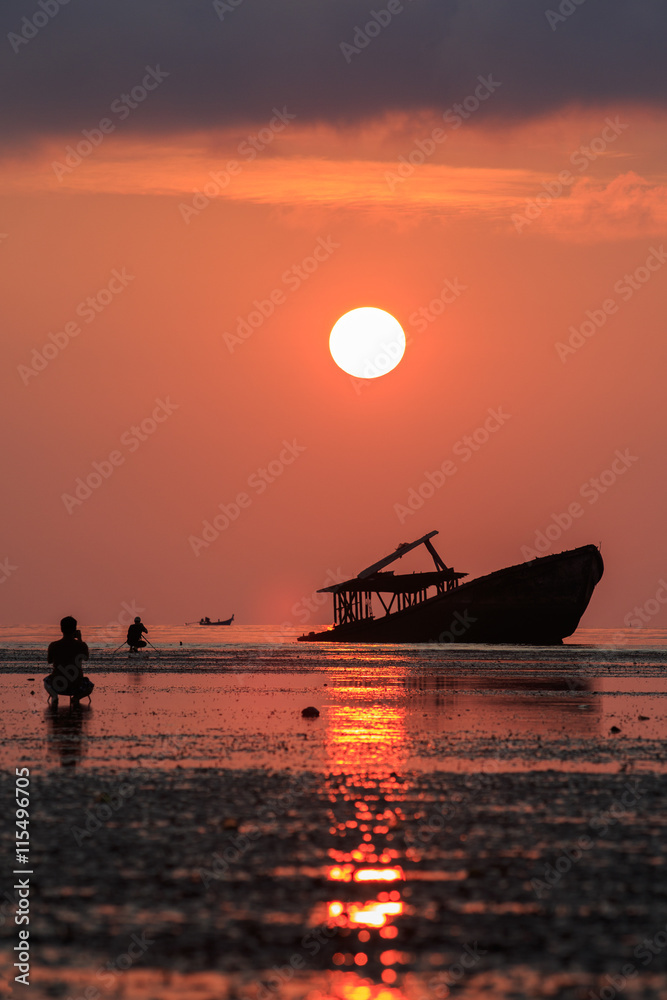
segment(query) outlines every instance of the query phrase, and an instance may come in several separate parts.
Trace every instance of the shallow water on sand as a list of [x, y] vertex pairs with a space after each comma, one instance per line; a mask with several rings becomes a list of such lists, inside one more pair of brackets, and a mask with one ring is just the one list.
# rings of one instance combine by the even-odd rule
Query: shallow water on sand
[[[321, 769], [369, 766], [381, 760], [395, 768], [471, 771], [502, 761], [503, 770], [617, 770], [632, 760], [634, 768], [663, 770], [662, 743], [667, 737], [667, 677], [615, 664], [614, 674], [540, 667], [506, 669], [504, 676], [459, 665], [446, 672], [423, 663], [382, 665], [363, 661], [332, 663], [310, 672], [147, 672], [140, 667], [95, 674], [96, 690], [77, 710], [63, 697], [58, 705], [48, 704], [37, 675], [0, 674], [4, 726], [0, 742], [0, 766], [28, 765], [33, 771], [59, 765], [95, 768], [251, 767]], [[318, 719], [302, 718], [301, 711], [311, 705], [319, 711]], [[618, 741], [625, 747], [621, 762], [618, 753]]]
[[[35, 627], [0, 636], [1, 764], [8, 773], [0, 784], [4, 817], [14, 814], [14, 766], [31, 770], [31, 987], [32, 1000], [63, 996], [91, 1000], [212, 1000], [216, 998], [322, 1000], [446, 1000], [447, 996], [507, 998], [612, 996], [667, 997], [667, 896], [664, 891], [664, 832], [667, 827], [667, 652], [664, 632], [581, 633], [563, 647], [401, 646], [315, 646], [272, 639], [266, 630], [191, 641], [182, 649], [183, 629], [153, 628], [149, 637], [160, 649], [145, 658], [112, 657], [113, 639], [86, 632], [93, 653], [88, 672], [97, 684], [89, 706], [48, 708], [42, 686], [44, 645], [54, 634]], [[27, 995], [5, 957], [0, 996]], [[4, 896], [0, 935], [10, 951], [18, 937]], [[15, 828], [5, 821], [1, 838], [11, 860]], [[10, 863], [1, 882], [11, 901]], [[301, 717], [308, 704], [321, 712], [315, 720]]]

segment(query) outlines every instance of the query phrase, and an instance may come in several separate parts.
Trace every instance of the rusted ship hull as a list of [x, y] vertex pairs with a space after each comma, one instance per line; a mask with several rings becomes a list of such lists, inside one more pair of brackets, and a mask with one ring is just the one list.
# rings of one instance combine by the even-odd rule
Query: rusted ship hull
[[468, 582], [413, 606], [379, 618], [366, 618], [337, 625], [328, 630], [299, 637], [300, 641], [327, 642], [400, 643], [448, 642], [481, 643], [557, 644], [575, 631], [605, 568], [597, 546], [587, 545], [506, 568]]

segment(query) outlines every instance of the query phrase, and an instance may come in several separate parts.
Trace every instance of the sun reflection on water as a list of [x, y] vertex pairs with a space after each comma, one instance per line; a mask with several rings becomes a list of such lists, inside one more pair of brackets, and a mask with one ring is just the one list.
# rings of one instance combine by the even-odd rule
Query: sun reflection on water
[[374, 775], [388, 774], [403, 762], [406, 737], [406, 707], [396, 701], [396, 668], [392, 669], [391, 685], [387, 677], [375, 671], [367, 678], [367, 686], [331, 686], [334, 700], [329, 713], [326, 742], [330, 766], [334, 769], [343, 768], [348, 773], [364, 774], [372, 771]]
[[387, 969], [383, 971], [380, 983], [375, 983], [369, 978], [363, 978], [357, 973], [352, 971], [348, 972], [337, 971], [332, 973], [328, 990], [313, 990], [308, 995], [307, 1000], [405, 1000], [405, 993], [401, 990], [394, 988], [388, 985], [396, 981], [396, 974], [391, 970]]
[[[396, 689], [396, 668], [392, 669], [391, 681], [371, 667], [365, 684], [352, 687], [332, 687], [333, 703], [329, 710], [326, 742], [331, 774], [324, 787], [329, 801], [329, 831], [334, 843], [328, 851], [331, 864], [327, 871], [327, 880], [338, 889], [327, 904], [323, 918], [331, 928], [340, 929], [333, 958], [331, 993], [319, 994], [347, 1000], [403, 1000], [404, 993], [392, 986], [399, 979], [397, 970], [409, 960], [409, 954], [398, 946], [401, 918], [413, 911], [398, 888], [407, 881], [402, 862], [409, 858], [400, 832], [406, 820], [400, 804], [406, 793], [406, 784], [398, 775], [405, 767], [406, 711], [392, 696]], [[342, 970], [344, 966], [368, 969], [368, 978]]]
[[[329, 917], [339, 926], [384, 927], [390, 917], [398, 916], [404, 912], [404, 905], [400, 898], [383, 900], [379, 898], [361, 904], [336, 901], [329, 903]], [[398, 893], [392, 894], [398, 897]]]

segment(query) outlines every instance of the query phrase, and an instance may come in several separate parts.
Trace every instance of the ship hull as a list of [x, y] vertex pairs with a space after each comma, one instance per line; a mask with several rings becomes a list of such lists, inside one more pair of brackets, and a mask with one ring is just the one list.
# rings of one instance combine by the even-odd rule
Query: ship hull
[[544, 645], [557, 644], [575, 631], [603, 572], [602, 556], [595, 545], [588, 545], [554, 555], [546, 556], [480, 577], [404, 610], [376, 619], [365, 619], [336, 626], [328, 630], [299, 637], [300, 641], [387, 643], [459, 642], [468, 643], [514, 643]]

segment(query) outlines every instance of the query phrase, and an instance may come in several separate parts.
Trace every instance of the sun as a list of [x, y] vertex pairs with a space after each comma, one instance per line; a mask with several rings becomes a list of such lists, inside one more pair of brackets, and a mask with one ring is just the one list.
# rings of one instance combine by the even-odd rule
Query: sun
[[335, 363], [345, 372], [356, 377], [371, 379], [387, 374], [399, 364], [405, 352], [406, 340], [404, 332], [398, 321], [386, 311], [373, 307], [360, 307], [347, 312], [336, 322], [330, 334], [329, 347]]

